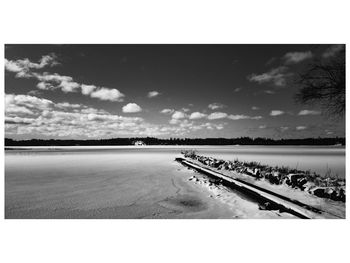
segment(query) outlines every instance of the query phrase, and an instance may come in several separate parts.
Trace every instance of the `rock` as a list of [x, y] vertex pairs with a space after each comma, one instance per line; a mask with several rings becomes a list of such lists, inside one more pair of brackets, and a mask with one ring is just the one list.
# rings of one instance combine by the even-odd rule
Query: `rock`
[[292, 187], [297, 187], [303, 189], [303, 185], [307, 183], [308, 181], [305, 174], [299, 173], [297, 174], [288, 174], [287, 177], [286, 184]]
[[256, 168], [252, 169], [248, 168], [246, 170], [246, 174], [247, 174], [256, 178], [259, 178], [260, 176], [260, 170]]
[[307, 179], [304, 177], [297, 179], [297, 187], [298, 187], [302, 190], [304, 190], [305, 187], [303, 186], [308, 182]]
[[259, 204], [259, 210], [273, 210], [277, 208], [272, 204], [270, 202], [266, 202], [262, 204]]
[[307, 183], [303, 185], [303, 189], [305, 192], [309, 192], [311, 189], [316, 187], [315, 183], [311, 182], [307, 182]]
[[270, 180], [268, 181], [272, 184], [277, 184], [277, 185], [281, 183], [281, 174], [278, 172], [275, 172], [271, 173], [266, 173], [265, 175], [265, 179]]
[[335, 195], [332, 193], [335, 193], [335, 189], [332, 187], [328, 187], [324, 189], [324, 193], [325, 197], [330, 198], [331, 198], [332, 194]]
[[312, 188], [314, 189], [310, 190], [310, 193], [316, 196], [324, 198], [325, 196], [325, 187], [315, 187], [317, 188]]
[[260, 177], [261, 173], [259, 169], [257, 168], [255, 168], [254, 171], [255, 177]]
[[331, 193], [330, 198], [331, 199], [336, 201], [340, 201], [345, 202], [346, 198], [345, 194], [345, 190], [343, 188], [340, 188], [336, 189]]

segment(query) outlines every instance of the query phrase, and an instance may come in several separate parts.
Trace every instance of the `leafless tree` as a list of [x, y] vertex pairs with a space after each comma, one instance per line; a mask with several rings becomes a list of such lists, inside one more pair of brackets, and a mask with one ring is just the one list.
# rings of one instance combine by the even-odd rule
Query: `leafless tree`
[[315, 63], [310, 64], [306, 71], [300, 74], [297, 80], [297, 84], [301, 87], [296, 95], [296, 100], [301, 103], [306, 104], [317, 104], [321, 106], [323, 110], [328, 116], [337, 117], [343, 117], [345, 113], [345, 49], [342, 49], [337, 55], [331, 58], [313, 62]]

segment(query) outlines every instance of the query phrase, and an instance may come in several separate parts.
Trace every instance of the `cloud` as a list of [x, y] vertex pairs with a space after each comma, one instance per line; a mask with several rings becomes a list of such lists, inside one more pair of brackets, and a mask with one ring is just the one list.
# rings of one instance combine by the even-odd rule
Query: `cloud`
[[65, 109], [70, 108], [77, 109], [75, 108], [80, 108], [84, 107], [83, 105], [79, 104], [73, 104], [66, 102], [62, 102], [64, 103], [56, 103], [55, 106], [59, 108]]
[[280, 129], [281, 132], [284, 132], [288, 130], [290, 128], [287, 126], [281, 126]]
[[128, 103], [127, 105], [123, 106], [122, 111], [125, 113], [134, 113], [141, 112], [142, 110], [142, 108], [138, 105], [135, 103]]
[[296, 130], [300, 131], [298, 130], [304, 130], [308, 127], [304, 126], [297, 126], [296, 129]]
[[207, 117], [207, 114], [205, 114], [198, 112], [194, 112], [188, 117], [191, 119], [201, 119]]
[[297, 114], [300, 115], [318, 115], [322, 113], [320, 111], [308, 110], [302, 110]]
[[97, 89], [98, 88], [94, 85], [88, 85], [82, 84], [81, 86], [82, 94], [85, 95], [90, 95], [93, 91]]
[[213, 112], [215, 113], [211, 113], [208, 117], [209, 120], [213, 120], [226, 118], [228, 115], [227, 113], [221, 112]]
[[237, 92], [238, 92], [242, 90], [242, 88], [238, 87], [240, 88], [236, 88], [232, 91]]
[[341, 44], [335, 44], [337, 45], [333, 45], [326, 49], [325, 51], [322, 55], [322, 57], [327, 58], [328, 58], [332, 57], [336, 55], [341, 51], [344, 49], [345, 49], [345, 45]]
[[80, 89], [80, 84], [76, 82], [70, 81], [62, 81], [59, 85], [60, 88], [61, 86], [62, 91], [66, 93], [69, 92], [76, 92], [79, 87]]
[[102, 87], [97, 90], [92, 92], [90, 95], [93, 98], [98, 98], [101, 100], [105, 100], [122, 102], [125, 95], [120, 92], [119, 90], [115, 89], [110, 89]]
[[5, 116], [5, 123], [8, 124], [20, 124], [27, 125], [32, 123], [36, 120], [34, 118], [30, 118], [16, 117], [18, 116], [14, 117], [9, 117]]
[[256, 106], [252, 106], [252, 108], [250, 109], [255, 110], [259, 110], [260, 108]]
[[237, 120], [248, 119], [257, 120], [262, 119], [262, 116], [255, 116], [239, 115], [231, 115], [233, 114], [229, 115], [228, 114], [227, 118], [233, 120]]
[[275, 68], [271, 70], [268, 72], [260, 74], [252, 74], [247, 77], [249, 81], [254, 82], [256, 82], [260, 84], [267, 83], [271, 83], [275, 85], [276, 86], [281, 87], [286, 85], [286, 78], [292, 75], [292, 73], [288, 73], [286, 72], [288, 68], [284, 66], [280, 66], [282, 67]]
[[270, 116], [277, 116], [285, 114], [284, 113], [284, 111], [278, 110], [273, 110], [270, 112]]
[[208, 105], [208, 109], [209, 108], [212, 110], [221, 109], [225, 107], [225, 105], [220, 103], [212, 103]]
[[174, 125], [165, 124], [165, 125], [147, 123], [143, 118], [137, 117], [128, 117], [112, 114], [104, 110], [93, 108], [80, 104], [74, 104], [67, 102], [62, 102], [56, 103], [45, 99], [27, 95], [22, 95], [6, 94], [5, 99], [6, 107], [7, 111], [5, 117], [5, 128], [6, 136], [15, 136], [22, 135], [31, 138], [72, 138], [76, 139], [105, 138], [112, 138], [124, 136], [168, 136], [184, 136], [190, 133], [202, 130], [215, 131], [223, 129], [225, 124], [220, 124], [205, 123], [197, 124], [187, 119], [178, 119]]
[[48, 108], [52, 106], [53, 104], [52, 100], [43, 99], [33, 96], [27, 95], [23, 95], [5, 94], [5, 106], [6, 108], [14, 105], [19, 106], [23, 106], [29, 108], [33, 108], [43, 110]]
[[152, 98], [160, 95], [161, 94], [157, 91], [152, 91], [148, 92], [147, 96], [148, 98]]
[[307, 51], [305, 52], [289, 52], [284, 55], [283, 59], [284, 59], [286, 64], [296, 64], [311, 58], [313, 57], [313, 55], [311, 51]]
[[164, 109], [160, 111], [162, 114], [172, 114], [174, 111], [174, 109]]
[[275, 94], [275, 91], [269, 90], [264, 90], [264, 94], [265, 93], [270, 95]]
[[53, 53], [50, 54], [42, 56], [38, 63], [31, 62], [28, 58], [15, 60], [14, 61], [5, 59], [5, 70], [12, 72], [19, 73], [19, 76], [24, 76], [28, 74], [29, 74], [30, 70], [33, 69], [41, 69], [48, 66], [52, 67], [59, 64], [57, 60], [57, 56]]
[[265, 125], [261, 125], [257, 128], [262, 129], [264, 129], [268, 127]]
[[61, 89], [64, 93], [73, 92], [77, 92], [80, 88], [82, 94], [85, 95], [102, 100], [115, 101], [121, 102], [125, 96], [120, 91], [116, 89], [112, 89], [104, 87], [98, 87], [94, 85], [87, 85], [79, 83], [74, 81], [72, 77], [68, 76], [64, 76], [56, 73], [41, 72], [33, 72], [33, 70], [41, 69], [49, 66], [51, 67], [58, 64], [56, 60], [56, 55], [52, 54], [43, 56], [38, 63], [34, 63], [27, 59], [18, 60], [12, 61], [5, 59], [5, 70], [16, 73], [16, 78], [33, 78], [39, 81], [36, 85], [38, 89], [45, 90], [50, 90]]
[[32, 115], [34, 114], [34, 112], [27, 108], [22, 106], [12, 105], [11, 105], [5, 108], [5, 114], [10, 114], [10, 115], [14, 114]]
[[176, 120], [186, 118], [186, 114], [180, 111], [175, 111], [172, 116], [173, 117], [171, 118]]

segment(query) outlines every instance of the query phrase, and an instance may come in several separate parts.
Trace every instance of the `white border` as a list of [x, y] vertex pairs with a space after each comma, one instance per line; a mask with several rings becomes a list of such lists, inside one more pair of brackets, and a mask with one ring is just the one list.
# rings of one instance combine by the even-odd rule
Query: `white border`
[[[4, 43], [349, 43], [349, 1], [332, 0], [304, 1], [251, 0], [241, 1], [191, 1], [187, 0], [167, 1], [142, 0], [122, 1], [30, 0], [1, 1], [1, 49], [3, 53]], [[349, 220], [314, 220], [310, 221], [292, 220], [4, 220], [4, 176], [1, 185], [0, 255], [2, 262], [166, 262], [225, 262], [229, 261], [244, 262], [349, 262]], [[1, 106], [1, 134], [3, 139], [3, 106]], [[1, 83], [4, 83], [4, 71], [1, 70]], [[1, 150], [2, 176], [4, 154]], [[346, 159], [348, 165], [350, 160], [347, 154]], [[2, 97], [5, 89], [1, 89]], [[347, 111], [347, 125], [349, 116]]]

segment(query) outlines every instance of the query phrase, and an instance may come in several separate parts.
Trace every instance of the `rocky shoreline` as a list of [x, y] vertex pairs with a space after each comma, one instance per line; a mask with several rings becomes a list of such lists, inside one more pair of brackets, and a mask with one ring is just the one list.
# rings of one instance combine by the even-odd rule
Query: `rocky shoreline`
[[184, 150], [180, 152], [187, 158], [196, 160], [205, 165], [220, 170], [225, 170], [247, 175], [256, 179], [257, 180], [265, 180], [271, 184], [280, 185], [286, 185], [291, 188], [300, 190], [321, 198], [327, 198], [336, 201], [345, 202], [346, 198], [345, 183], [345, 179], [335, 178], [328, 176], [323, 177], [315, 173], [311, 173], [308, 171], [303, 171], [286, 167], [273, 167], [255, 162], [243, 162], [238, 160], [228, 161], [205, 156], [198, 155], [196, 151], [192, 150]]

